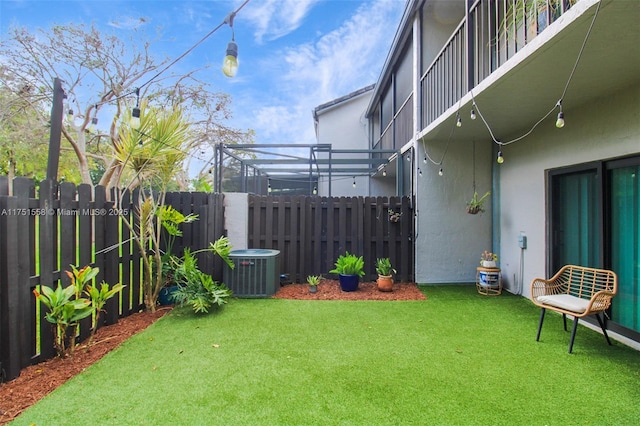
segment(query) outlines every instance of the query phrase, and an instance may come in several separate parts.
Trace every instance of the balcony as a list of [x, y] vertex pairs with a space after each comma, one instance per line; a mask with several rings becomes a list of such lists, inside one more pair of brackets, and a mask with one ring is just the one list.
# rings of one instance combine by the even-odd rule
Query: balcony
[[559, 99], [566, 93], [567, 97], [562, 101], [565, 111], [614, 90], [630, 85], [636, 77], [640, 62], [636, 43], [638, 39], [637, 8], [634, 3], [604, 0], [598, 5], [598, 0], [478, 0], [472, 3], [464, 18], [420, 78], [419, 118], [421, 131], [419, 137], [426, 139], [442, 139], [451, 126], [439, 126], [454, 119], [455, 112], [471, 101], [470, 91], [482, 101], [483, 109], [492, 120], [492, 128], [502, 134], [515, 132], [534, 117], [540, 117]]

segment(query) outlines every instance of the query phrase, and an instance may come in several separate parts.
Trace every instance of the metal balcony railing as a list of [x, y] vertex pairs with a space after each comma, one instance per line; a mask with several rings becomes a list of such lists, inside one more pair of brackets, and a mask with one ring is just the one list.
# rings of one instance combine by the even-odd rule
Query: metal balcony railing
[[467, 14], [445, 45], [421, 77], [420, 82], [420, 92], [422, 109], [420, 113], [421, 128], [425, 127], [458, 101], [462, 96], [496, 70], [579, 0], [477, 0], [471, 6]]

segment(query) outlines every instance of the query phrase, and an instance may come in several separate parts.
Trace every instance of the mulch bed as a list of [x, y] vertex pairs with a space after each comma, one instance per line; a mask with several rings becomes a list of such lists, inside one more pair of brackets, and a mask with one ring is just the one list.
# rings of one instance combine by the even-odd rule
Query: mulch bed
[[0, 425], [4, 425], [12, 420], [25, 410], [77, 374], [81, 372], [133, 335], [143, 330], [155, 321], [171, 310], [171, 307], [162, 307], [153, 312], [142, 312], [120, 319], [116, 324], [100, 328], [96, 333], [91, 347], [87, 347], [85, 342], [77, 346], [73, 355], [63, 358], [57, 357], [23, 369], [19, 377], [9, 382], [0, 384]]
[[407, 300], [425, 300], [426, 298], [415, 283], [394, 283], [392, 292], [382, 292], [378, 290], [376, 282], [363, 282], [359, 283], [358, 290], [351, 292], [346, 292], [342, 291], [337, 280], [332, 280], [324, 279], [319, 283], [317, 293], [313, 294], [309, 292], [309, 288], [308, 284], [289, 284], [282, 286], [278, 292], [272, 297], [276, 298], [280, 298], [306, 300], [394, 300], [398, 301]]
[[[98, 330], [90, 347], [80, 343], [73, 355], [65, 358], [55, 358], [23, 369], [19, 377], [9, 382], [0, 384], [0, 425], [5, 425], [25, 410], [71, 378], [99, 360], [110, 351], [114, 349], [131, 336], [141, 331], [170, 311], [172, 307], [161, 307], [155, 313], [142, 312], [120, 319], [117, 324], [103, 327]], [[290, 284], [282, 286], [273, 297], [278, 298], [305, 300], [426, 300], [425, 296], [414, 283], [395, 283], [393, 292], [380, 292], [375, 282], [360, 282], [358, 290], [351, 292], [342, 291], [337, 280], [324, 280], [320, 281], [317, 293], [311, 295], [308, 284]]]

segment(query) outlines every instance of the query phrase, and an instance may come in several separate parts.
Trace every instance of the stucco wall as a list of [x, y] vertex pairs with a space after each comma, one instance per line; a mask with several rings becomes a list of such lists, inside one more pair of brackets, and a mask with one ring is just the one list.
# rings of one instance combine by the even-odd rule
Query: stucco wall
[[[363, 117], [371, 97], [372, 90], [344, 101], [318, 113], [317, 140], [318, 144], [331, 144], [333, 149], [368, 149], [369, 145], [367, 120]], [[355, 196], [368, 195], [369, 190], [368, 177], [364, 176], [356, 176], [356, 188], [353, 188], [353, 176], [333, 176], [331, 191], [331, 196]], [[329, 195], [327, 176], [323, 176], [318, 188], [318, 195], [325, 196]], [[353, 158], [358, 156], [354, 154], [344, 154], [342, 158]], [[332, 158], [336, 159], [342, 157], [335, 154]], [[367, 154], [362, 154], [363, 158], [368, 158]]]
[[[485, 204], [485, 212], [475, 215], [466, 213], [466, 204], [473, 195], [474, 156], [473, 141], [452, 141], [448, 149], [442, 165], [444, 176], [439, 176], [439, 166], [430, 163], [424, 164], [421, 160], [419, 165], [423, 175], [418, 177], [417, 194], [416, 282], [428, 284], [474, 282], [481, 253], [485, 250], [491, 250], [491, 233], [492, 195]], [[494, 162], [491, 143], [485, 140], [475, 142], [475, 171], [476, 189], [480, 196], [491, 189], [491, 168]], [[441, 159], [446, 148], [447, 141], [438, 141], [419, 145], [418, 159], [424, 158], [425, 147], [430, 157], [436, 161]]]
[[[588, 103], [577, 109], [565, 111], [566, 126], [560, 130], [554, 127], [552, 118], [540, 126], [532, 136], [502, 149], [506, 160], [496, 171], [500, 189], [500, 199], [501, 207], [496, 218], [499, 222], [499, 252], [504, 281], [510, 291], [517, 292], [520, 284], [523, 295], [529, 297], [529, 286], [532, 278], [546, 276], [546, 194], [545, 171], [549, 169], [640, 153], [640, 83], [626, 89]], [[527, 235], [527, 249], [521, 250], [518, 246], [518, 236], [522, 231]]]

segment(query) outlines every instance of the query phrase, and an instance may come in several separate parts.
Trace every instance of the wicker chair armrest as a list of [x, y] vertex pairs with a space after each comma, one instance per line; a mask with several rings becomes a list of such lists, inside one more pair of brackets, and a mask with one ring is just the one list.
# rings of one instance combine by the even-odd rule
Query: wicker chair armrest
[[609, 308], [611, 304], [611, 300], [616, 293], [609, 291], [603, 290], [596, 293], [591, 297], [589, 305], [586, 312], [589, 313], [595, 313], [602, 312]]

